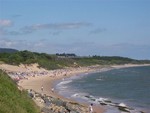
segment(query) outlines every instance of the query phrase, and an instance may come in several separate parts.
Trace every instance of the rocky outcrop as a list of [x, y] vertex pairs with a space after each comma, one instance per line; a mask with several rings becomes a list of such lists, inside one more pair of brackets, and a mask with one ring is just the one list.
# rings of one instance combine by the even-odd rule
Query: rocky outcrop
[[88, 108], [78, 103], [69, 101], [62, 100], [62, 99], [49, 96], [45, 95], [42, 95], [32, 90], [28, 90], [28, 94], [30, 98], [31, 98], [36, 102], [39, 107], [40, 105], [41, 111], [43, 113], [88, 113]]

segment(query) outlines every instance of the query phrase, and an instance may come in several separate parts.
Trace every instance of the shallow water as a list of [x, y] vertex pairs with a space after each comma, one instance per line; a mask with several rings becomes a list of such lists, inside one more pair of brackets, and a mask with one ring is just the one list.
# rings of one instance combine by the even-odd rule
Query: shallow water
[[[134, 67], [130, 68], [116, 69], [104, 72], [96, 73], [89, 74], [87, 75], [76, 76], [66, 79], [60, 83], [56, 87], [60, 94], [65, 96], [69, 98], [74, 98], [74, 99], [79, 101], [96, 103], [99, 98], [106, 98], [110, 100], [114, 103], [124, 103], [129, 106], [140, 111], [141, 110], [147, 111], [147, 113], [150, 111], [150, 66], [144, 66], [142, 67]], [[112, 109], [111, 112], [112, 113]]]

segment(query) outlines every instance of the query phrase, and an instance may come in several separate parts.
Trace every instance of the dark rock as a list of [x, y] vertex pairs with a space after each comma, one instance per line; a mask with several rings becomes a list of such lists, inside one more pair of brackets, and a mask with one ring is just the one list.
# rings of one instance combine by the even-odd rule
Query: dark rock
[[91, 97], [87, 95], [84, 97], [89, 98]]
[[105, 102], [109, 103], [113, 103], [109, 100], [105, 100]]
[[102, 102], [99, 104], [104, 105], [108, 105], [106, 103], [102, 103]]
[[97, 99], [92, 99], [90, 100], [95, 101]]
[[118, 109], [125, 112], [130, 112], [129, 109], [128, 111], [126, 107], [124, 107], [118, 106]]
[[29, 93], [29, 96], [32, 98], [35, 96], [31, 93]]

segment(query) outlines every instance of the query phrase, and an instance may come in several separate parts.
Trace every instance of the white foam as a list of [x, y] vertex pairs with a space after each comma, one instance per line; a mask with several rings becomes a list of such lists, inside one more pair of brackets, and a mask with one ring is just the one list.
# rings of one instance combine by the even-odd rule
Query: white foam
[[87, 99], [86, 96], [87, 95], [89, 94], [86, 93], [76, 93], [71, 96], [72, 97], [78, 97], [84, 99], [82, 98]]
[[108, 98], [104, 98], [100, 97], [100, 98], [96, 100], [102, 102], [108, 101]]
[[101, 81], [104, 80], [100, 78], [98, 79], [95, 80]]
[[122, 103], [121, 103], [117, 106], [123, 107], [127, 107], [126, 104]]
[[61, 89], [67, 89], [69, 87], [65, 86], [60, 86]]
[[78, 97], [79, 95], [80, 94], [76, 93], [71, 96], [72, 97]]
[[57, 85], [57, 86], [67, 84], [72, 82], [72, 80], [67, 80], [69, 81], [63, 81], [58, 84]]

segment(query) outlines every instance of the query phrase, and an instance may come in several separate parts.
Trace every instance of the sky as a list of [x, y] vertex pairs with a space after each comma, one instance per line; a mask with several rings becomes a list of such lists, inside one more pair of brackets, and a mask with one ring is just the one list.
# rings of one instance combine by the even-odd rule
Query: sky
[[27, 50], [36, 52], [52, 54], [59, 53], [74, 53], [81, 56], [97, 55], [104, 56], [120, 56], [132, 58], [137, 59], [150, 59], [150, 0], [0, 0], [0, 48], [12, 48], [20, 50]]

